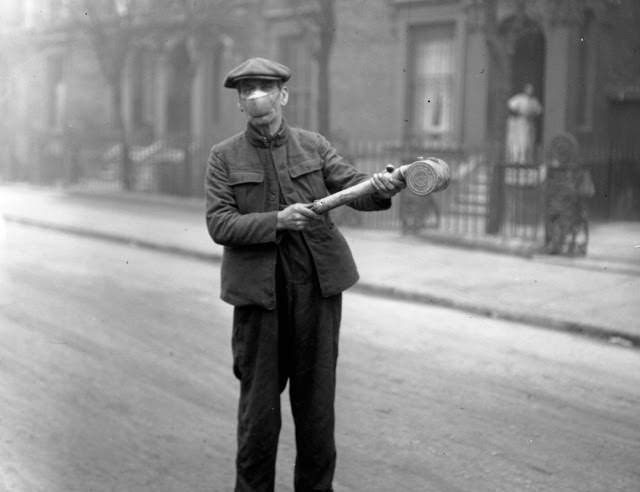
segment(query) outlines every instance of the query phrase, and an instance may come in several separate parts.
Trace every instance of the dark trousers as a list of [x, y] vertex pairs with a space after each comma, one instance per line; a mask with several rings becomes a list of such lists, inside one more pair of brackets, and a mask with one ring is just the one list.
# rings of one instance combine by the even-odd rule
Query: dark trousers
[[234, 362], [234, 373], [241, 383], [238, 417], [238, 448], [236, 462], [236, 491], [274, 491], [276, 455], [281, 424], [280, 395], [288, 381], [291, 405], [295, 426], [297, 452], [294, 476], [295, 492], [331, 491], [336, 459], [334, 435], [334, 402], [339, 330], [341, 311], [341, 295], [325, 298], [320, 296], [317, 282], [284, 282], [279, 275], [277, 309], [270, 311], [254, 306], [236, 307], [234, 311], [232, 346]]

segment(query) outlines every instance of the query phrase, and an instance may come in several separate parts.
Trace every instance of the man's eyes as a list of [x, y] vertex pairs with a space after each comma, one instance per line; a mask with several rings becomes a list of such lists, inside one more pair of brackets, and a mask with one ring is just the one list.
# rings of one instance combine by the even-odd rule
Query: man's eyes
[[260, 84], [246, 85], [241, 88], [241, 93], [245, 94], [249, 94], [255, 90], [262, 90], [266, 92], [273, 90], [277, 85], [271, 82], [265, 82], [267, 83]]

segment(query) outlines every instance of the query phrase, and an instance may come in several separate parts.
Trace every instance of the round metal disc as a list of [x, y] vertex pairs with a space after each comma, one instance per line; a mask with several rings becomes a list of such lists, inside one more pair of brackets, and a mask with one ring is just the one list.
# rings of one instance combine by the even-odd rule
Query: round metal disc
[[449, 170], [447, 164], [440, 159], [434, 158], [427, 158], [429, 159], [414, 162], [409, 167], [405, 175], [408, 190], [417, 196], [424, 196], [436, 191], [443, 189], [448, 185], [449, 177]]

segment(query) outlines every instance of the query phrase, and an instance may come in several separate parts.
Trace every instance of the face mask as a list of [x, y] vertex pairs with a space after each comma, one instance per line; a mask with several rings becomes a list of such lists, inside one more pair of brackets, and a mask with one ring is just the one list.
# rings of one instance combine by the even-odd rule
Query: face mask
[[275, 90], [270, 92], [266, 92], [261, 89], [254, 89], [247, 97], [243, 97], [244, 102], [243, 105], [248, 114], [253, 117], [257, 117], [266, 115], [273, 109], [275, 108], [278, 101], [279, 91]]

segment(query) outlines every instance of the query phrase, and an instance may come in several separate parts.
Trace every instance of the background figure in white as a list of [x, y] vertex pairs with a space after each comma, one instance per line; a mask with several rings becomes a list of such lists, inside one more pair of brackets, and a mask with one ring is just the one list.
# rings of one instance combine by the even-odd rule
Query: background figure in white
[[533, 95], [534, 87], [530, 84], [525, 84], [523, 92], [515, 95], [509, 99], [508, 104], [510, 115], [507, 122], [506, 149], [506, 157], [508, 163], [526, 164], [533, 164], [534, 150], [536, 138], [536, 127], [535, 122], [542, 112], [542, 107], [540, 103]]

